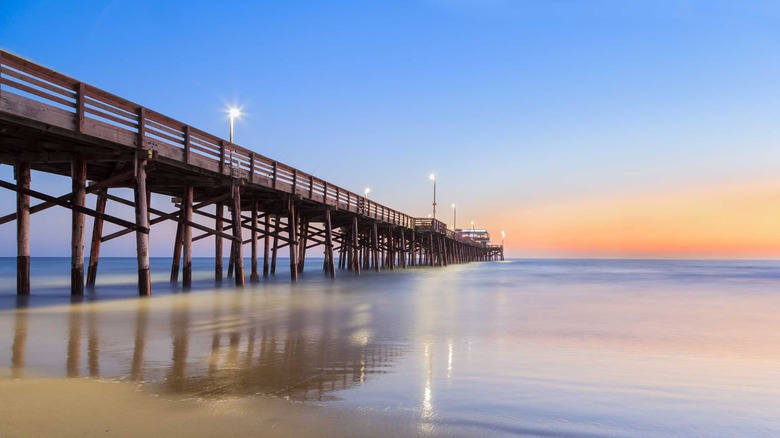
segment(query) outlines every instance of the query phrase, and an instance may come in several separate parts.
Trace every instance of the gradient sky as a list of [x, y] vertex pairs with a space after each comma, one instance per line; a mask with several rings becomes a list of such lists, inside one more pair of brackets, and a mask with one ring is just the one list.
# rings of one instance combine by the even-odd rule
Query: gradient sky
[[[778, 257], [780, 250], [780, 5], [777, 1], [609, 0], [430, 0], [288, 2], [90, 1], [3, 0], [0, 15], [0, 47], [212, 133], [227, 136], [226, 105], [236, 103], [248, 114], [236, 124], [236, 143], [358, 192], [369, 185], [374, 200], [419, 217], [429, 214], [432, 188], [427, 174], [438, 173], [439, 218], [452, 224], [450, 203], [457, 202], [459, 226], [473, 221], [497, 235], [505, 228], [510, 256], [579, 257]], [[53, 210], [33, 216], [33, 255], [69, 255], [69, 214]], [[152, 255], [167, 256], [171, 250], [170, 226], [154, 228]], [[33, 174], [33, 188], [65, 193], [70, 181]], [[0, 255], [15, 256], [15, 225], [5, 224], [0, 232]], [[133, 255], [131, 238], [105, 245], [103, 255]], [[196, 244], [195, 255], [211, 255], [211, 242]], [[0, 205], [12, 210], [13, 194], [0, 192]], [[0, 178], [11, 180], [11, 168], [0, 165]], [[171, 209], [167, 199], [154, 198], [154, 206]]]

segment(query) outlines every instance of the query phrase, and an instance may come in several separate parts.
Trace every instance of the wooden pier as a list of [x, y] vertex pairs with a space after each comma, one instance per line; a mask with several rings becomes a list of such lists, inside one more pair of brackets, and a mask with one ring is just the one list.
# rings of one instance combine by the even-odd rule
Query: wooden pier
[[[324, 250], [323, 272], [335, 279], [337, 268], [352, 271], [404, 268], [417, 265], [440, 266], [457, 263], [503, 259], [503, 246], [487, 245], [460, 236], [439, 220], [415, 218], [257, 153], [241, 147], [149, 109], [9, 53], [0, 50], [0, 163], [13, 165], [15, 182], [0, 181], [0, 187], [17, 192], [16, 212], [0, 217], [0, 224], [17, 221], [17, 294], [30, 294], [30, 215], [55, 206], [72, 210], [71, 293], [79, 296], [96, 283], [101, 244], [121, 236], [135, 232], [139, 295], [150, 295], [149, 238], [153, 225], [172, 220], [178, 224], [174, 243], [171, 280], [189, 288], [192, 281], [192, 242], [209, 237], [215, 237], [215, 282], [231, 277], [237, 286], [245, 285], [244, 246], [248, 244], [251, 251], [250, 282], [275, 274], [278, 251], [287, 247], [292, 282], [303, 270], [308, 249], [320, 247]], [[71, 191], [54, 195], [31, 190], [31, 170], [72, 177]], [[134, 208], [134, 217], [126, 219], [105, 213], [108, 201]], [[171, 196], [174, 209], [168, 212], [151, 206], [151, 193]], [[85, 216], [94, 217], [85, 283]], [[133, 188], [133, 199], [125, 199], [113, 193], [118, 188]], [[103, 233], [104, 222], [116, 224], [123, 229], [110, 234]], [[229, 263], [226, 273], [222, 262], [225, 249], [222, 242], [228, 242]], [[86, 194], [95, 195], [94, 207], [88, 207]], [[214, 222], [212, 227], [194, 220], [195, 216]], [[41, 201], [31, 206], [31, 197]]]

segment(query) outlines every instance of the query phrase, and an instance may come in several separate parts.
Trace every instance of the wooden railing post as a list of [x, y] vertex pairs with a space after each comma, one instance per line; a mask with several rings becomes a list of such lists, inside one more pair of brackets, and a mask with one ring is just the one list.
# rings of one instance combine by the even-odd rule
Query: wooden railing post
[[79, 82], [76, 88], [76, 106], [77, 128], [77, 132], [84, 132], [85, 128], [85, 105], [86, 95], [85, 97], [86, 88], [85, 83]]
[[249, 177], [249, 181], [250, 183], [254, 183], [255, 177], [255, 153], [251, 151], [250, 156], [250, 162]]
[[190, 160], [190, 156], [191, 136], [191, 129], [189, 125], [185, 125], [184, 130], [184, 162], [189, 164]]
[[220, 139], [219, 144], [220, 151], [219, 166], [219, 173], [224, 176], [225, 156], [225, 141]]
[[275, 189], [277, 188], [278, 168], [278, 162], [274, 161], [273, 164], [273, 173], [272, 188]]

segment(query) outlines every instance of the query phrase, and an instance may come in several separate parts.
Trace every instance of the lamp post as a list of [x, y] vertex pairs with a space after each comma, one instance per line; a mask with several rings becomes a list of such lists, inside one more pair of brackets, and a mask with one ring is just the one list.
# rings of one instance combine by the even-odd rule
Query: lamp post
[[471, 223], [471, 227], [472, 231], [474, 231], [474, 227], [475, 223], [472, 219]]
[[364, 191], [364, 195], [367, 200], [368, 198], [368, 196], [371, 191], [371, 189], [369, 188], [365, 188]]
[[502, 244], [502, 248], [504, 246], [504, 242], [505, 236], [506, 235], [504, 230], [501, 231], [502, 241], [501, 240]]
[[230, 123], [229, 138], [230, 143], [233, 143], [234, 122], [234, 118], [235, 119], [241, 116], [241, 113], [239, 108], [233, 107], [228, 109], [228, 111]]
[[429, 179], [433, 181], [433, 216], [432, 216], [435, 221], [436, 215], [436, 185], [437, 175], [433, 174], [429, 174]]
[[454, 203], [452, 204], [453, 212], [453, 230], [457, 228], [456, 225], [456, 204]]

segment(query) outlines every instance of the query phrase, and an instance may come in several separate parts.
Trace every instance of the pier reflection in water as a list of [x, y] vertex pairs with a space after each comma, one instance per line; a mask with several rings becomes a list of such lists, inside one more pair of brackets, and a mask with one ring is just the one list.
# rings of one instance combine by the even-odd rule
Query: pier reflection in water
[[[25, 373], [73, 377], [85, 376], [145, 382], [150, 389], [206, 397], [246, 396], [258, 394], [275, 395], [298, 400], [323, 400], [335, 398], [335, 392], [363, 382], [371, 374], [385, 372], [395, 358], [403, 354], [406, 348], [399, 345], [371, 342], [371, 306], [349, 298], [330, 301], [327, 295], [307, 295], [292, 291], [269, 293], [233, 290], [172, 295], [148, 300], [85, 302], [46, 308], [26, 308], [22, 302], [15, 311], [6, 311], [3, 321], [14, 320], [6, 334], [12, 333], [10, 365], [12, 377], [21, 379]], [[8, 353], [0, 352], [0, 361]]]

